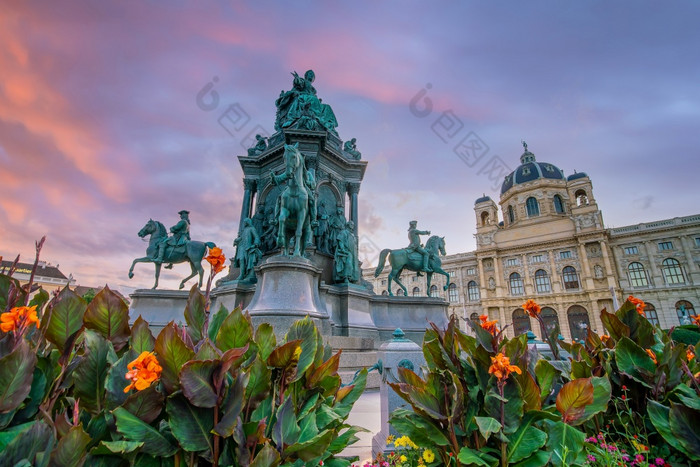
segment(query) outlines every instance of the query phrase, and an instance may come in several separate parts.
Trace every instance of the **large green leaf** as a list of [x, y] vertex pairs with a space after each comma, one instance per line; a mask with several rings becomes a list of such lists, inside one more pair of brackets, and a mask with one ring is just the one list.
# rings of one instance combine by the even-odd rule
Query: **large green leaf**
[[120, 296], [105, 286], [94, 298], [89, 304], [83, 318], [85, 326], [98, 332], [111, 341], [116, 351], [119, 351], [127, 342], [130, 335], [128, 307]]
[[33, 374], [37, 361], [37, 356], [23, 338], [11, 353], [0, 359], [0, 413], [6, 413], [11, 412], [18, 408], [31, 391], [33, 378]]
[[286, 369], [295, 366], [298, 362], [301, 352], [301, 340], [295, 340], [286, 343], [274, 349], [271, 353], [267, 360], [268, 365], [274, 368]]
[[215, 342], [220, 350], [225, 351], [234, 348], [241, 348], [250, 343], [251, 338], [253, 334], [253, 329], [251, 320], [249, 315], [242, 312], [240, 308], [236, 308], [224, 319], [216, 336]]
[[25, 398], [23, 407], [19, 410], [18, 410], [13, 419], [13, 424], [15, 424], [30, 420], [35, 417], [44, 398], [47, 394], [46, 390], [48, 382], [45, 370], [41, 368], [44, 366], [44, 362], [39, 359], [37, 365], [34, 369], [30, 392], [26, 398]]
[[367, 369], [363, 368], [354, 378], [351, 385], [342, 389], [350, 388], [343, 396], [341, 400], [340, 395], [340, 390], [336, 398], [336, 403], [333, 409], [335, 413], [344, 419], [348, 416], [355, 402], [357, 401], [364, 391], [366, 385], [367, 375]]
[[264, 399], [267, 395], [272, 383], [271, 379], [272, 373], [264, 361], [260, 360], [259, 354], [248, 369], [249, 381], [246, 388], [246, 398], [252, 402], [255, 402]]
[[583, 448], [585, 434], [581, 431], [563, 422], [559, 421], [555, 422], [548, 420], [544, 422], [549, 426], [547, 432], [548, 436], [547, 445], [548, 451], [552, 452], [551, 462], [554, 466], [571, 465]]
[[212, 343], [209, 338], [205, 338], [204, 341], [200, 342], [200, 346], [195, 356], [195, 359], [200, 360], [217, 360], [221, 358], [222, 354]]
[[123, 454], [131, 453], [143, 446], [144, 442], [128, 441], [120, 440], [118, 441], [101, 441], [99, 445], [90, 450], [90, 455], [100, 455]]
[[117, 358], [111, 343], [94, 331], [86, 330], [84, 334], [84, 343], [85, 347], [83, 357], [73, 373], [74, 389], [74, 396], [80, 399], [81, 406], [95, 415], [103, 409], [103, 400], [105, 393], [105, 381], [110, 368]]
[[545, 444], [547, 437], [543, 431], [529, 424], [523, 431], [518, 430], [514, 435], [510, 437], [510, 442], [508, 445], [508, 463], [515, 463], [528, 457], [541, 448]]
[[218, 333], [223, 322], [229, 314], [227, 309], [222, 305], [221, 305], [216, 313], [210, 313], [210, 320], [208, 326], [208, 336], [211, 341], [214, 342], [216, 341], [216, 337]]
[[621, 322], [628, 327], [630, 331], [629, 338], [638, 345], [644, 348], [648, 348], [654, 345], [655, 341], [654, 335], [655, 331], [653, 326], [646, 317], [640, 315], [636, 310], [636, 306], [627, 300], [616, 313]]
[[486, 441], [494, 433], [496, 433], [501, 430], [502, 426], [497, 420], [491, 417], [480, 417], [476, 416], [474, 419], [479, 431]]
[[15, 425], [0, 432], [0, 452], [4, 451], [7, 445], [18, 436], [29, 429], [36, 421], [35, 420], [19, 425]]
[[286, 397], [284, 401], [277, 410], [276, 420], [272, 428], [272, 438], [277, 446], [283, 446], [286, 444], [294, 444], [298, 440], [300, 429], [298, 425], [291, 395]]
[[[313, 460], [319, 457], [328, 449], [336, 434], [333, 430], [328, 430], [319, 433], [313, 438], [303, 443], [299, 442], [287, 447], [283, 452], [283, 455], [294, 454], [300, 459], [308, 463]], [[341, 437], [340, 444], [343, 440]]]
[[616, 343], [615, 352], [616, 361], [619, 371], [650, 388], [653, 381], [653, 376], [657, 368], [653, 361], [644, 349], [628, 338], [623, 337]]
[[18, 292], [17, 299], [13, 306], [20, 306], [24, 304], [26, 294], [19, 284], [19, 281], [4, 274], [0, 274], [0, 312], [3, 312], [7, 309], [9, 292], [11, 288]]
[[116, 421], [117, 430], [129, 441], [144, 442], [142, 451], [148, 454], [155, 456], [169, 457], [175, 453], [178, 448], [170, 443], [160, 432], [123, 408], [119, 407], [113, 411]]
[[540, 467], [548, 465], [551, 457], [552, 456], [551, 452], [541, 450], [537, 450], [533, 455], [522, 461], [517, 463], [514, 467]]
[[604, 309], [602, 309], [600, 318], [609, 336], [613, 338], [616, 342], [623, 337], [630, 337], [630, 328], [626, 325], [614, 314], [609, 313]]
[[319, 333], [310, 317], [306, 316], [304, 319], [296, 321], [290, 328], [285, 337], [285, 341], [289, 342], [297, 340], [301, 340], [301, 353], [298, 360], [297, 367], [297, 374], [294, 379], [295, 381], [301, 378], [314, 361], [317, 350], [317, 346], [321, 343], [321, 339]]
[[415, 413], [414, 411], [401, 408], [397, 408], [392, 413], [389, 422], [399, 433], [407, 436], [417, 444], [421, 446], [433, 445], [444, 446], [448, 446], [450, 442], [441, 429], [426, 419]]
[[146, 423], [150, 423], [157, 419], [162, 410], [164, 399], [164, 395], [157, 391], [155, 384], [145, 389], [131, 393], [122, 405], [122, 407], [142, 420]]
[[65, 344], [71, 336], [82, 328], [83, 324], [83, 317], [87, 308], [87, 303], [67, 286], [59, 293], [57, 303], [51, 309], [46, 328], [45, 335], [46, 339], [52, 343], [63, 353], [65, 348]]
[[339, 367], [340, 357], [342, 350], [339, 350], [338, 352], [325, 362], [313, 370], [307, 379], [306, 383], [308, 388], [313, 388], [324, 378], [328, 376], [336, 375]]
[[82, 426], [78, 425], [71, 428], [67, 434], [60, 439], [56, 448], [51, 455], [51, 461], [52, 465], [56, 465], [64, 467], [78, 467], [83, 465], [85, 461], [85, 457], [87, 453], [86, 448], [90, 444], [91, 440], [90, 436], [83, 430]]
[[565, 384], [561, 389], [556, 398], [556, 407], [562, 415], [562, 420], [566, 423], [572, 424], [583, 417], [586, 406], [592, 404], [594, 399], [594, 388], [590, 378], [579, 378]]
[[54, 437], [53, 432], [49, 426], [42, 421], [37, 421], [27, 430], [22, 433], [22, 436], [15, 437], [0, 454], [0, 465], [5, 466], [14, 466], [18, 465], [31, 466], [44, 466], [48, 464], [49, 456], [54, 444]]
[[541, 391], [534, 379], [529, 371], [524, 371], [520, 374], [513, 374], [513, 375], [520, 386], [524, 405], [524, 411], [541, 409], [542, 405], [541, 400]]
[[650, 420], [658, 432], [666, 442], [677, 450], [684, 453], [688, 456], [689, 455], [680, 439], [675, 436], [670, 427], [670, 408], [652, 400], [647, 402], [647, 411]]
[[150, 352], [154, 350], [155, 340], [149, 328], [149, 324], [140, 315], [134, 323], [131, 329], [131, 348], [139, 354], [145, 351]]
[[279, 465], [281, 461], [280, 456], [277, 450], [268, 443], [266, 443], [263, 447], [258, 453], [250, 465], [250, 467], [275, 467]]
[[194, 357], [194, 352], [185, 344], [176, 331], [174, 323], [170, 321], [161, 331], [156, 340], [155, 347], [157, 358], [162, 368], [161, 379], [166, 390], [169, 393], [173, 392], [179, 388], [179, 372], [183, 365]]
[[460, 451], [457, 456], [458, 460], [462, 463], [466, 465], [474, 465], [479, 466], [490, 467], [495, 464], [496, 459], [486, 453], [482, 451], [477, 451], [472, 449], [468, 447], [462, 447]]
[[552, 391], [552, 388], [560, 372], [547, 360], [541, 359], [535, 364], [535, 372], [540, 389], [540, 395], [541, 401], [545, 401]]
[[669, 424], [672, 434], [679, 440], [685, 451], [691, 459], [696, 461], [700, 460], [700, 411], [692, 409], [681, 404], [671, 403], [669, 418]]
[[198, 343], [203, 337], [203, 327], [206, 320], [205, 302], [205, 298], [201, 293], [196, 283], [190, 290], [184, 313], [185, 319], [188, 327], [187, 331], [193, 342]]
[[42, 317], [42, 311], [44, 307], [50, 298], [49, 293], [40, 286], [38, 290], [34, 295], [29, 301], [28, 306], [36, 306], [39, 312], [39, 316]]
[[272, 351], [276, 346], [276, 338], [272, 326], [268, 323], [261, 323], [256, 330], [254, 339], [258, 347], [258, 350], [261, 360], [266, 361]]
[[184, 364], [179, 375], [183, 394], [194, 406], [205, 408], [211, 408], [217, 405], [218, 396], [213, 386], [212, 377], [220, 362], [213, 360], [207, 360], [203, 361], [197, 360], [191, 360]]
[[575, 422], [571, 424], [577, 425], [589, 420], [598, 413], [606, 411], [611, 397], [611, 384], [606, 375], [602, 377], [592, 377], [591, 382], [594, 388], [593, 395], [593, 402], [585, 407], [583, 415]]
[[[506, 383], [504, 390], [504, 396], [507, 401], [504, 407], [504, 433], [509, 434], [515, 432], [518, 428], [520, 419], [523, 414], [523, 403], [520, 386], [513, 378], [509, 378]], [[501, 400], [499, 395], [493, 389], [485, 395], [484, 403], [484, 407], [488, 415], [499, 420], [501, 419]]]
[[137, 358], [139, 354], [132, 349], [129, 349], [112, 365], [107, 374], [105, 385], [106, 391], [106, 408], [113, 409], [123, 404], [129, 395], [123, 391], [130, 383], [126, 378], [126, 374], [128, 371], [128, 364]]
[[173, 434], [184, 450], [197, 452], [202, 451], [213, 452], [213, 439], [212, 430], [214, 426], [214, 413], [212, 409], [206, 409], [192, 406], [182, 393], [175, 393], [168, 398], [166, 405], [166, 409], [170, 422], [171, 429]]
[[233, 434], [235, 427], [245, 401], [244, 397], [246, 385], [248, 384], [249, 377], [249, 373], [240, 373], [236, 378], [233, 384], [229, 387], [227, 397], [221, 411], [223, 414], [219, 422], [214, 428], [213, 432], [227, 438]]

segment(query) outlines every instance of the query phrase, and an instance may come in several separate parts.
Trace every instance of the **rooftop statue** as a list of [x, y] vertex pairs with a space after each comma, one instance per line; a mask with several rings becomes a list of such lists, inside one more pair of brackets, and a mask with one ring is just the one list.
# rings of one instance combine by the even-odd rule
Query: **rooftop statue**
[[343, 150], [347, 153], [351, 155], [354, 159], [359, 160], [361, 159], [361, 152], [357, 150], [356, 143], [356, 138], [352, 138], [351, 140], [345, 142], [344, 145]]
[[282, 91], [275, 103], [277, 110], [275, 126], [277, 131], [299, 125], [304, 129], [316, 130], [318, 126], [337, 135], [336, 128], [338, 124], [333, 111], [329, 105], [323, 104], [321, 100], [316, 97], [316, 90], [312, 84], [315, 79], [315, 73], [309, 69], [302, 78], [295, 72], [291, 72], [294, 78], [292, 89], [288, 91]]
[[180, 211], [181, 220], [170, 229], [173, 235], [169, 237], [167, 231], [162, 223], [156, 220], [150, 219], [138, 233], [139, 238], [150, 236], [145, 257], [134, 259], [128, 273], [128, 278], [134, 278], [133, 270], [136, 263], [151, 262], [155, 264], [155, 282], [153, 289], [157, 289], [162, 263], [169, 263], [168, 268], [177, 263], [189, 262], [191, 269], [191, 274], [181, 281], [179, 288], [182, 289], [187, 281], [199, 273], [199, 287], [202, 286], [204, 270], [201, 263], [208, 249], [217, 246], [212, 242], [191, 241], [189, 234], [189, 213], [185, 211]]
[[409, 247], [397, 250], [383, 249], [380, 254], [378, 265], [375, 271], [375, 277], [379, 276], [383, 270], [388, 255], [391, 270], [388, 277], [388, 295], [393, 295], [391, 286], [393, 280], [401, 287], [405, 295], [408, 295], [407, 289], [400, 281], [400, 275], [404, 269], [417, 272], [427, 272], [427, 294], [429, 295], [433, 273], [443, 274], [446, 278], [444, 290], [448, 289], [450, 282], [449, 274], [441, 268], [441, 262], [440, 255], [446, 255], [444, 237], [431, 236], [426, 243], [424, 249], [420, 242], [420, 235], [430, 235], [429, 231], [420, 231], [416, 228], [417, 222], [411, 220], [409, 230]]
[[264, 152], [267, 148], [267, 138], [266, 138], [259, 134], [255, 135], [256, 140], [256, 144], [252, 147], [247, 150], [249, 156], [255, 156]]
[[295, 232], [290, 237], [294, 237], [294, 256], [302, 256], [306, 246], [313, 242], [313, 237], [311, 232], [312, 222], [315, 222], [315, 211], [314, 195], [310, 186], [313, 179], [313, 173], [306, 170], [304, 156], [299, 150], [298, 143], [294, 145], [285, 145], [284, 159], [285, 163], [285, 170], [281, 175], [272, 174], [272, 183], [276, 185], [286, 181], [287, 185], [279, 197], [279, 204], [276, 210], [278, 227], [277, 245], [281, 250], [281, 254], [287, 254], [289, 245], [287, 237], [288, 232]]

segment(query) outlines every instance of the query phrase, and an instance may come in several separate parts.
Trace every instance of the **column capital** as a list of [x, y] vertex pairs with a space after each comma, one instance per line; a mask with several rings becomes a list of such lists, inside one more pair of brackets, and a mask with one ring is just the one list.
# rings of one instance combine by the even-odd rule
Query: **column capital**
[[245, 191], [246, 190], [252, 191], [256, 189], [257, 184], [257, 180], [253, 179], [248, 179], [244, 178], [243, 181]]
[[357, 194], [359, 193], [360, 189], [360, 183], [358, 182], [347, 182], [346, 186], [347, 190], [350, 195]]

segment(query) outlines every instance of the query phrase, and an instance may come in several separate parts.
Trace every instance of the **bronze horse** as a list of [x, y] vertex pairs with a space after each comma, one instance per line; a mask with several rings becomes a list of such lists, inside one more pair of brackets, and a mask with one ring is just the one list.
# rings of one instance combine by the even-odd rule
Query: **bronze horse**
[[[392, 268], [388, 277], [388, 291], [389, 295], [393, 295], [391, 287], [392, 280], [396, 282], [402, 289], [405, 295], [408, 295], [406, 287], [399, 280], [400, 276], [404, 269], [417, 272], [425, 272], [422, 267], [423, 265], [423, 256], [417, 252], [411, 252], [406, 249], [390, 250], [392, 249], [383, 249], [380, 254], [378, 266], [375, 271], [375, 278], [383, 271], [386, 259], [388, 254], [390, 267]], [[446, 256], [444, 237], [432, 236], [426, 241], [425, 249], [429, 254], [429, 265], [432, 270], [432, 272], [427, 272], [427, 293], [429, 297], [433, 273], [439, 273], [445, 276], [447, 281], [444, 290], [448, 289], [450, 282], [450, 277], [448, 273], [441, 268], [441, 260], [439, 255]]]
[[[212, 242], [190, 241], [183, 246], [172, 249], [167, 247], [163, 262], [174, 264], [185, 262], [189, 262], [191, 269], [191, 274], [181, 281], [179, 288], [182, 289], [187, 281], [199, 273], [199, 287], [202, 287], [204, 270], [201, 264], [202, 260], [206, 254], [208, 248], [212, 248], [216, 245]], [[136, 263], [149, 262], [155, 263], [155, 283], [152, 289], [157, 289], [162, 263], [154, 261], [158, 251], [158, 245], [167, 239], [168, 235], [165, 227], [161, 222], [150, 219], [145, 226], [137, 233], [140, 238], [150, 235], [149, 242], [145, 257], [135, 259], [132, 264], [128, 274], [129, 279], [134, 277], [133, 270]]]
[[287, 180], [287, 186], [281, 194], [278, 215], [278, 224], [277, 245], [283, 254], [288, 254], [288, 232], [293, 231], [294, 243], [294, 256], [301, 256], [307, 244], [312, 241], [309, 214], [309, 196], [304, 184], [305, 174], [305, 162], [303, 154], [299, 151], [298, 144], [285, 146], [284, 158], [286, 167], [285, 172], [279, 175], [272, 174], [272, 182], [276, 185]]

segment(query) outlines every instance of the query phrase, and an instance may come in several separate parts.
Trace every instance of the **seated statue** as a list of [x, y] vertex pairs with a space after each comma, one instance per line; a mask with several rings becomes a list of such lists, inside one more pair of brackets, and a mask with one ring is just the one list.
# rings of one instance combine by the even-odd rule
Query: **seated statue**
[[292, 89], [281, 93], [275, 104], [277, 108], [277, 115], [275, 125], [277, 131], [287, 128], [299, 123], [298, 120], [302, 119], [303, 128], [308, 129], [316, 123], [312, 124], [308, 119], [312, 118], [318, 122], [320, 126], [337, 135], [337, 121], [331, 107], [316, 97], [316, 90], [312, 84], [315, 79], [315, 74], [312, 70], [308, 70], [302, 79], [296, 72], [291, 73], [294, 77]]
[[257, 133], [255, 137], [257, 142], [255, 146], [248, 148], [248, 156], [255, 156], [264, 152], [267, 148], [267, 138]]
[[344, 145], [343, 150], [347, 153], [351, 155], [354, 159], [359, 160], [361, 159], [361, 152], [358, 151], [356, 147], [356, 138], [352, 138], [351, 140], [345, 142]]

